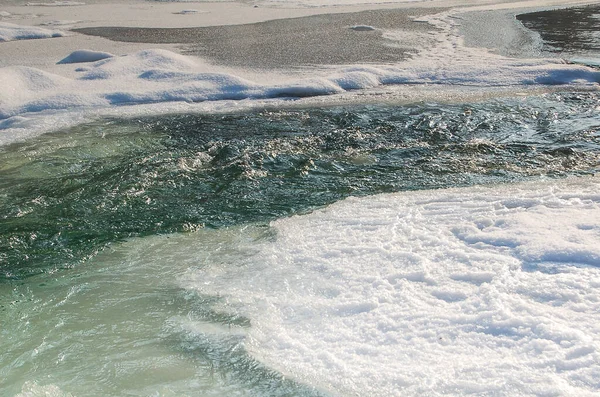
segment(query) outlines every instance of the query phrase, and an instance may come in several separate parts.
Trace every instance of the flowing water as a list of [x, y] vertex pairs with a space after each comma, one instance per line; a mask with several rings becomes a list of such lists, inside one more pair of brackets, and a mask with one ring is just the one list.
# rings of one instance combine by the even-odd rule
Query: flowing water
[[599, 35], [598, 31], [600, 27], [600, 8], [597, 4], [585, 7], [578, 7], [517, 15], [517, 19], [526, 27], [539, 33], [543, 41], [543, 51], [562, 54], [568, 56], [586, 55], [598, 58], [600, 54]]
[[[347, 197], [389, 192], [500, 183], [591, 174], [600, 168], [598, 93], [570, 93], [457, 105], [427, 104], [408, 106], [359, 106], [318, 109], [271, 110], [231, 115], [180, 115], [121, 120], [103, 120], [2, 148], [0, 201], [2, 208], [0, 310], [4, 319], [0, 353], [1, 394], [48, 392], [62, 393], [54, 384], [76, 396], [163, 395], [321, 395], [317, 382], [297, 383], [263, 364], [246, 351], [244, 334], [252, 322], [242, 315], [213, 307], [222, 299], [217, 295], [192, 293], [177, 282], [189, 269], [240, 262], [253, 255], [253, 246], [275, 238], [268, 221], [307, 212]], [[179, 231], [182, 237], [169, 237]]]
[[311, 110], [278, 110], [232, 115], [186, 115], [128, 120], [105, 120], [2, 148], [0, 197], [2, 209], [0, 236], [1, 278], [6, 281], [81, 263], [109, 244], [126, 238], [268, 221], [317, 208], [347, 197], [389, 192], [517, 181], [540, 175], [555, 177], [598, 172], [599, 117], [597, 113], [598, 93], [574, 93], [465, 105], [365, 106]]

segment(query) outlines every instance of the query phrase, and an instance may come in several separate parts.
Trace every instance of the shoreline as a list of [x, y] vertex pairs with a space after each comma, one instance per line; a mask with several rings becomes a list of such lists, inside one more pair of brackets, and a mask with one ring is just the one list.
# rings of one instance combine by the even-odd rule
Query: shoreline
[[[301, 51], [309, 65], [348, 64], [364, 62], [385, 64], [406, 60], [407, 56], [436, 39], [426, 36], [435, 31], [435, 27], [411, 21], [411, 17], [417, 18], [438, 13], [442, 10], [452, 10], [460, 16], [459, 30], [465, 37], [465, 45], [482, 49], [511, 57], [532, 57], [540, 54], [531, 44], [532, 32], [514, 32], [523, 28], [514, 16], [521, 13], [594, 3], [589, 1], [574, 0], [565, 5], [557, 0], [512, 2], [487, 0], [483, 3], [467, 0], [443, 1], [439, 0], [310, 7], [279, 6], [267, 2], [268, 6], [262, 6], [260, 2], [172, 2], [131, 0], [115, 3], [111, 0], [90, 0], [84, 3], [69, 2], [73, 5], [50, 6], [53, 2], [41, 2], [34, 6], [18, 1], [0, 6], [0, 23], [6, 23], [60, 30], [67, 34], [62, 38], [1, 42], [0, 68], [8, 66], [23, 66], [34, 67], [69, 77], [76, 76], [68, 68], [56, 66], [56, 62], [79, 48], [122, 55], [149, 48], [159, 48], [200, 58], [203, 62], [220, 64], [237, 69], [284, 69], [302, 65], [289, 57], [294, 51], [285, 51], [278, 47], [302, 46]], [[360, 24], [360, 15], [370, 14], [381, 17], [387, 14], [398, 14], [405, 25], [398, 27], [405, 37], [381, 38], [382, 31], [395, 30], [388, 22], [381, 25], [372, 22], [375, 32], [353, 32], [348, 29], [352, 24], [369, 25], [370, 19]], [[342, 46], [353, 43], [352, 38], [361, 39], [363, 56], [355, 56]], [[315, 30], [302, 33], [301, 23], [315, 21], [321, 18], [333, 20], [316, 23]], [[382, 54], [384, 47], [397, 49], [396, 54], [385, 53], [378, 60], [377, 53]], [[310, 46], [318, 45], [323, 50], [318, 54], [309, 54]], [[286, 25], [298, 21], [293, 32], [286, 34]], [[254, 53], [244, 48], [245, 44], [262, 47]], [[462, 16], [478, 14], [484, 17], [463, 19]], [[334, 29], [334, 23], [346, 24], [340, 29]], [[128, 39], [119, 39], [118, 34], [129, 34]], [[248, 37], [262, 29], [262, 36]], [[517, 45], [498, 45], [506, 42], [514, 44], [516, 39]], [[203, 44], [194, 44], [194, 40], [203, 40]], [[332, 56], [327, 56], [328, 52], [337, 52]], [[525, 43], [526, 50], [518, 49]], [[158, 37], [167, 34], [172, 38]]]
[[[187, 28], [173, 31], [165, 28], [121, 28], [139, 35], [140, 42], [132, 43], [91, 36], [69, 31], [79, 25], [76, 21], [59, 20], [45, 28], [67, 32], [67, 37], [1, 42], [0, 81], [6, 89], [0, 93], [0, 141], [6, 143], [78, 123], [86, 119], [121, 114], [159, 113], [189, 111], [212, 112], [235, 111], [263, 106], [289, 106], [292, 101], [303, 106], [374, 101], [403, 104], [424, 101], [462, 102], [497, 96], [550, 92], [558, 90], [594, 90], [600, 80], [600, 72], [580, 65], [567, 64], [559, 59], [506, 57], [485, 47], [472, 46], [461, 31], [467, 13], [486, 12], [505, 16], [515, 12], [515, 2], [470, 6], [470, 2], [452, 1], [450, 5], [460, 3], [461, 8], [431, 8], [436, 2], [413, 2], [371, 7], [383, 9], [349, 13], [339, 12], [324, 15], [298, 16], [303, 13], [322, 14], [331, 9], [269, 9], [263, 16], [276, 12], [297, 17], [250, 24]], [[181, 9], [200, 4], [264, 12], [244, 3], [156, 3], [129, 1], [121, 6], [153, 8], [154, 24], [159, 21], [165, 6]], [[95, 62], [90, 59], [69, 63], [60, 63], [71, 53], [82, 49], [106, 53], [110, 58]], [[67, 17], [88, 5], [60, 7], [32, 7], [50, 9], [49, 14]], [[508, 19], [486, 31], [485, 18], [478, 21], [474, 31], [482, 31], [492, 38]], [[169, 14], [167, 18], [208, 18], [204, 13], [188, 15]], [[27, 22], [3, 13], [0, 23]], [[517, 4], [528, 10], [541, 3], [526, 1]], [[180, 36], [168, 40], [152, 38], [175, 32]], [[99, 15], [95, 25], [107, 25], [103, 15]], [[551, 0], [542, 3], [551, 8], [558, 2]], [[110, 3], [101, 1], [88, 7], [105, 6]], [[290, 24], [296, 29], [285, 36]], [[577, 6], [582, 1], [574, 0], [568, 3]], [[136, 17], [116, 14], [123, 19]], [[190, 32], [194, 33], [191, 38], [183, 37]]]
[[[590, 3], [590, 1], [573, 0], [564, 5], [556, 0], [515, 2], [486, 0], [483, 4], [471, 0], [433, 1], [417, 1], [314, 7], [303, 7], [263, 6], [259, 3], [231, 2], [164, 2], [132, 0], [116, 3], [111, 0], [93, 0], [80, 4], [76, 2], [63, 6], [27, 6], [25, 2], [14, 2], [22, 5], [8, 4], [0, 6], [0, 22], [29, 26], [36, 26], [64, 31], [68, 33], [67, 37], [1, 43], [4, 56], [0, 58], [0, 67], [20, 65], [24, 66], [41, 67], [50, 72], [60, 71], [53, 64], [72, 51], [83, 48], [99, 51], [106, 51], [121, 55], [148, 48], [148, 44], [152, 43], [152, 48], [161, 48], [189, 55], [195, 51], [180, 50], [176, 45], [151, 39], [146, 42], [129, 43], [82, 35], [76, 30], [103, 27], [162, 29], [194, 29], [208, 31], [212, 28], [216, 31], [234, 32], [244, 30], [240, 26], [255, 24], [264, 26], [282, 24], [287, 20], [328, 15], [340, 20], [351, 19], [351, 15], [367, 12], [396, 12], [407, 17], [413, 14], [419, 16], [434, 14], [443, 9], [457, 9], [461, 14], [485, 10], [493, 13], [505, 10], [509, 13], [519, 9], [530, 11]], [[500, 32], [504, 26], [495, 26], [482, 32], [489, 36], [489, 31]], [[482, 48], [491, 49], [484, 40]], [[479, 27], [487, 25], [485, 20]], [[54, 4], [49, 1], [40, 3]], [[418, 33], [423, 29], [415, 28]], [[205, 54], [210, 57], [214, 52]], [[322, 35], [320, 41], [327, 37]], [[210, 38], [208, 33], [204, 36]]]

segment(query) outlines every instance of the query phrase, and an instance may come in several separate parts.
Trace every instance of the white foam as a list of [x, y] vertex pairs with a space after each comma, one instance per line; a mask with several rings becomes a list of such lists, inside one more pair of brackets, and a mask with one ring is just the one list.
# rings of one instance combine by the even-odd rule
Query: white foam
[[590, 396], [600, 393], [600, 257], [597, 243], [600, 237], [600, 178], [584, 178], [567, 181], [405, 193], [348, 199], [312, 214], [275, 221], [276, 241], [247, 245], [250, 259], [224, 263], [219, 256], [212, 257], [214, 265], [191, 271], [181, 282], [189, 289], [222, 297], [218, 310], [231, 311], [251, 318], [246, 347], [261, 361], [291, 377], [341, 396], [504, 395], [536, 396], [565, 395]]
[[79, 6], [87, 4], [83, 2], [71, 1], [55, 1], [53, 2], [29, 2], [25, 4], [28, 6], [35, 6], [54, 7], [75, 6]]
[[60, 388], [55, 385], [51, 385], [41, 386], [34, 382], [26, 382], [23, 386], [21, 393], [18, 394], [14, 397], [73, 397], [72, 394], [63, 392]]
[[0, 42], [4, 42], [16, 40], [39, 39], [61, 37], [66, 36], [66, 33], [58, 30], [52, 30], [38, 27], [18, 25], [4, 22], [0, 22]]

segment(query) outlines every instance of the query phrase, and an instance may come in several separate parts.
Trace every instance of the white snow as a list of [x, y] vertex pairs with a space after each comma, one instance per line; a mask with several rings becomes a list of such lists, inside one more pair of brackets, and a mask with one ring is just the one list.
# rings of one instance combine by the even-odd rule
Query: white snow
[[[298, 76], [283, 83], [255, 82], [232, 74], [212, 71], [195, 59], [164, 50], [145, 50], [124, 56], [107, 58], [90, 64], [84, 68], [77, 68], [79, 78], [66, 78], [34, 68], [18, 67], [0, 68], [0, 78], [4, 88], [0, 95], [0, 120], [17, 116], [28, 117], [32, 113], [53, 110], [79, 110], [122, 105], [157, 103], [279, 98], [283, 97], [296, 98], [344, 93], [352, 90], [367, 89], [392, 84], [430, 84], [493, 87], [566, 84], [595, 85], [600, 79], [599, 71], [580, 65], [568, 64], [559, 60], [515, 60], [502, 58], [453, 60], [424, 53], [422, 58], [391, 66], [353, 66], [322, 72], [311, 77]], [[111, 55], [80, 50], [63, 59], [60, 63], [91, 61], [96, 57]], [[0, 129], [8, 125], [14, 128], [15, 124], [0, 124]]]
[[[272, 72], [249, 73], [203, 63], [197, 59], [165, 50], [151, 49], [130, 53], [124, 56], [101, 59], [112, 54], [103, 51], [77, 50], [65, 58], [66, 53], [56, 57], [52, 64], [60, 63], [60, 69], [29, 68], [14, 66], [0, 69], [0, 78], [5, 84], [0, 95], [0, 141], [9, 142], [23, 136], [18, 130], [30, 130], [31, 126], [40, 131], [51, 126], [50, 122], [31, 122], [32, 118], [40, 118], [35, 113], [53, 117], [59, 112], [62, 119], [80, 120], [83, 112], [95, 112], [116, 106], [150, 104], [194, 103], [210, 101], [237, 100], [253, 101], [280, 98], [301, 98], [337, 94], [343, 96], [358, 90], [367, 90], [390, 85], [436, 85], [443, 87], [479, 87], [482, 91], [501, 87], [516, 90], [528, 86], [548, 86], [566, 84], [581, 87], [596, 88], [600, 78], [600, 72], [587, 66], [568, 63], [559, 59], [515, 59], [503, 57], [484, 50], [465, 47], [456, 30], [461, 11], [456, 9], [421, 18], [420, 22], [429, 23], [439, 29], [435, 36], [436, 45], [429, 49], [422, 49], [412, 58], [394, 65], [358, 65], [314, 68], [288, 73], [284, 79], [275, 78]], [[37, 27], [0, 23], [0, 41], [21, 39], [64, 36], [63, 32]], [[400, 44], [407, 34], [396, 31], [382, 31], [392, 45], [395, 38]], [[350, 28], [361, 30], [376, 28], [368, 25], [358, 25]], [[84, 62], [88, 63], [85, 67], [69, 66], [71, 62]], [[21, 87], [27, 87], [26, 92], [13, 94]], [[10, 79], [20, 69], [18, 80]], [[55, 81], [52, 87], [45, 85], [47, 80]]]
[[356, 26], [351, 26], [350, 29], [357, 31], [372, 31], [376, 30], [373, 26], [365, 25], [354, 25]]
[[0, 22], [0, 42], [4, 42], [16, 40], [39, 39], [61, 37], [66, 36], [66, 33], [58, 30], [53, 30], [31, 26], [25, 26], [4, 22]]
[[[359, 199], [351, 198], [314, 213], [275, 221], [276, 240], [259, 244], [241, 243], [234, 261], [214, 255], [204, 268], [191, 270], [181, 283], [191, 290], [220, 296], [224, 301], [214, 308], [247, 316], [252, 322], [246, 346], [256, 358], [289, 376], [341, 396], [441, 396], [445, 395], [594, 396], [600, 392], [600, 178], [584, 178], [565, 181], [392, 194]], [[247, 258], [238, 257], [246, 250]]]
[[74, 6], [79, 6], [87, 4], [83, 2], [71, 1], [55, 1], [53, 2], [30, 2], [26, 3], [28, 7], [29, 6], [36, 6], [53, 7]]
[[114, 55], [106, 52], [100, 51], [87, 50], [78, 50], [73, 52], [63, 59], [58, 62], [58, 64], [81, 63], [85, 63], [94, 62], [105, 59], [114, 57]]
[[41, 23], [40, 25], [43, 26], [70, 26], [76, 24], [81, 21], [73, 20], [52, 20], [54, 21], [49, 21]]

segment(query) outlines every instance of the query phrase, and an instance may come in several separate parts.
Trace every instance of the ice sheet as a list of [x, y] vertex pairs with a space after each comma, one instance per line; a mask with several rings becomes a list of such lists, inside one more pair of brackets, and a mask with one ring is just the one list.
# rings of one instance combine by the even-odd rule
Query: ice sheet
[[216, 294], [224, 299], [215, 308], [247, 316], [252, 322], [246, 347], [260, 360], [296, 379], [322, 387], [335, 395], [439, 396], [444, 395], [570, 395], [591, 396], [600, 392], [600, 325], [598, 295], [600, 291], [600, 182], [597, 177], [568, 181], [406, 193], [349, 199], [312, 214], [273, 221], [277, 239], [247, 249], [252, 257], [235, 263], [221, 263], [218, 254], [213, 260], [214, 265], [189, 272], [181, 284], [202, 294]]

